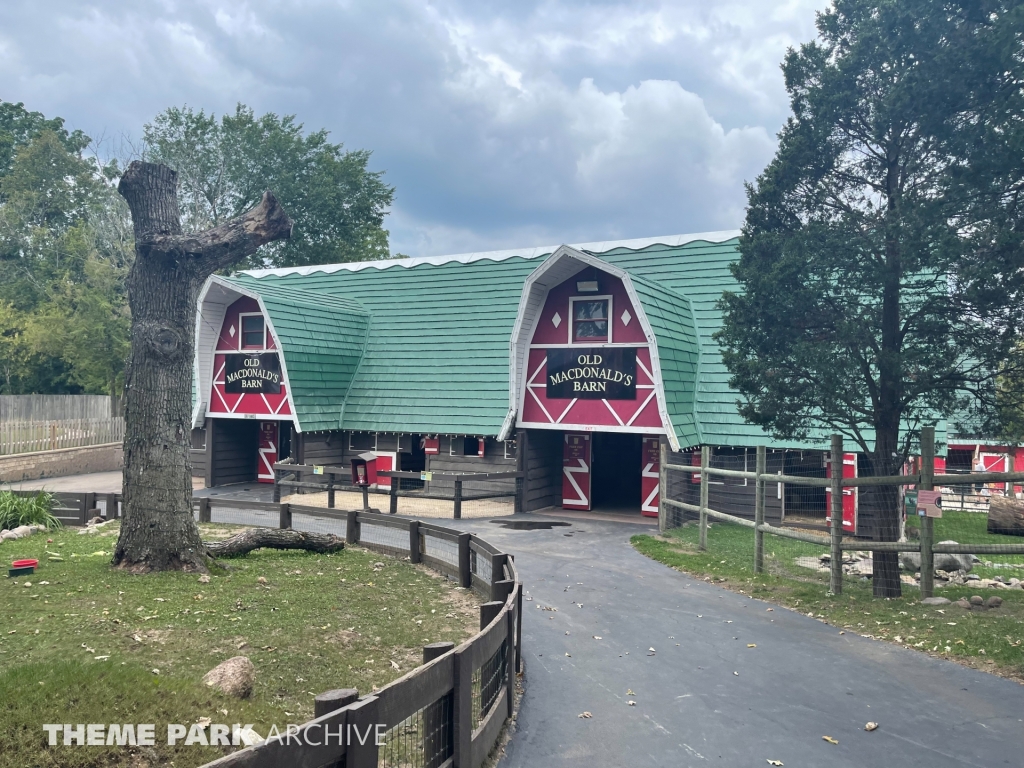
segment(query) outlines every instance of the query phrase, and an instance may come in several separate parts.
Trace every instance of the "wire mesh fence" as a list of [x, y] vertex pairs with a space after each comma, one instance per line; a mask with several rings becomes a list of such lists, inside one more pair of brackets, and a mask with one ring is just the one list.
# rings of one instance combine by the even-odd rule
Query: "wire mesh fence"
[[383, 742], [378, 753], [378, 768], [439, 768], [453, 753], [453, 709], [452, 694], [450, 691], [385, 732]]
[[[707, 447], [698, 452], [666, 455], [662, 462], [662, 530], [677, 529], [676, 536], [699, 551], [720, 552], [728, 558], [747, 558], [754, 573], [773, 572], [827, 579], [830, 589], [838, 594], [846, 583], [865, 583], [880, 578], [920, 587], [923, 596], [930, 596], [936, 586], [957, 586], [972, 582], [982, 587], [1024, 589], [1024, 503], [1021, 485], [1024, 473], [1000, 472], [934, 475], [934, 432], [926, 428], [922, 435], [922, 456], [909, 463], [901, 476], [862, 477], [863, 463], [856, 454], [844, 453], [840, 438], [834, 438], [831, 452], [735, 451], [715, 457]], [[832, 527], [832, 517], [842, 521], [841, 526]]]
[[498, 700], [501, 693], [503, 684], [507, 677], [507, 641], [503, 641], [493, 655], [478, 669], [474, 671], [472, 681], [472, 721], [474, 730], [480, 723], [487, 715]]

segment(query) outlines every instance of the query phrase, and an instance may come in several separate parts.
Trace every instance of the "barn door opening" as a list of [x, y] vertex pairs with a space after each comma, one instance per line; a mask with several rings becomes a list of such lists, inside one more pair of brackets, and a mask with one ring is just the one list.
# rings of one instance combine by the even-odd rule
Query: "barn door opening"
[[641, 434], [600, 432], [593, 435], [593, 483], [592, 508], [616, 513], [636, 514], [640, 511], [642, 487], [642, 465]]
[[591, 510], [592, 445], [591, 435], [584, 433], [564, 433], [563, 460], [562, 505], [564, 509]]

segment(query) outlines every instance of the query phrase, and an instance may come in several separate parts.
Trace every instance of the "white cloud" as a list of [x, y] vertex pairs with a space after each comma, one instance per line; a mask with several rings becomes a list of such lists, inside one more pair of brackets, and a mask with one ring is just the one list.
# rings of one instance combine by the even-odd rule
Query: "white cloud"
[[789, 111], [778, 66], [787, 47], [813, 37], [813, 13], [826, 0], [726, 0], [712, 5], [698, 0], [611, 0], [582, 4], [565, 0], [533, 0], [498, 5], [470, 0], [379, 0], [375, 2], [176, 0], [53, 0], [44, 15], [35, 0], [7, 0], [0, 8], [0, 97], [58, 116], [94, 135], [140, 134], [142, 125], [167, 106], [184, 103], [222, 113], [241, 100], [259, 111], [294, 113], [311, 129], [326, 127], [348, 147], [373, 149], [373, 163], [396, 188], [396, 209], [389, 222], [394, 249], [412, 255], [730, 228], [742, 222], [744, 180], [752, 179], [772, 156], [775, 133]]

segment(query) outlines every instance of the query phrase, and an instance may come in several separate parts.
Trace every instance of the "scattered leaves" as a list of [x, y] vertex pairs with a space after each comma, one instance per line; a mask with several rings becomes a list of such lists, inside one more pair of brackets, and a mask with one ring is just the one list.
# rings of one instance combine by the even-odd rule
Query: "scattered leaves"
[[834, 745], [838, 745], [839, 741], [830, 736], [825, 735], [821, 737], [823, 738], [822, 739], [829, 743]]

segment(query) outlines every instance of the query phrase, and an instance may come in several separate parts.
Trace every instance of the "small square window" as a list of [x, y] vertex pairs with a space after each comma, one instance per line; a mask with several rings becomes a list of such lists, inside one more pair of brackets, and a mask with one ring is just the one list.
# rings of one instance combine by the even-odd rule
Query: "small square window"
[[608, 340], [608, 300], [578, 300], [573, 303], [573, 341], [599, 342]]
[[261, 315], [250, 315], [241, 317], [242, 337], [242, 344], [243, 348], [254, 349], [262, 349], [265, 345], [265, 331], [264, 320]]

